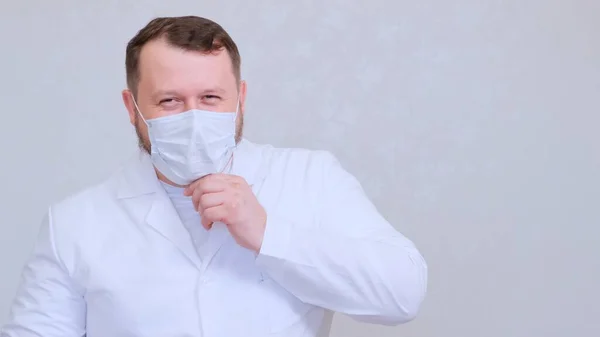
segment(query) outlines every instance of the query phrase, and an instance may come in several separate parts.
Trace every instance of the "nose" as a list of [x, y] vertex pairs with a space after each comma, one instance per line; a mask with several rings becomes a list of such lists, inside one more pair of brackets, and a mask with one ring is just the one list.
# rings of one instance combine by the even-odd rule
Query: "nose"
[[200, 108], [198, 100], [194, 97], [190, 97], [185, 100], [184, 105], [185, 111], [194, 110], [199, 109]]

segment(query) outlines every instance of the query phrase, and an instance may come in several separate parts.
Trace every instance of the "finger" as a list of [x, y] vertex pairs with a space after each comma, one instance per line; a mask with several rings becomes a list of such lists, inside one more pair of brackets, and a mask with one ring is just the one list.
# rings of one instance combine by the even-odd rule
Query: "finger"
[[[206, 193], [198, 196], [197, 198], [198, 202], [194, 204], [197, 211], [202, 214], [205, 209], [212, 207], [218, 206], [224, 204], [228, 196], [226, 192], [218, 192], [214, 193]], [[196, 196], [196, 193], [193, 194]]]
[[207, 231], [211, 229], [213, 224], [213, 222], [209, 220], [208, 221], [205, 217], [201, 217], [201, 223], [202, 225]]
[[240, 176], [232, 175], [228, 175], [225, 179], [232, 185], [236, 188], [240, 188], [244, 187], [249, 185], [248, 184], [244, 178]]
[[228, 187], [228, 183], [226, 181], [219, 179], [206, 179], [209, 177], [205, 177], [198, 180], [187, 187], [184, 191], [184, 195], [188, 196], [192, 196], [195, 192], [199, 190], [200, 194], [209, 193], [219, 192], [223, 190]]
[[209, 177], [212, 175], [208, 175], [194, 181], [187, 186], [184, 191], [184, 195], [189, 196], [191, 196], [198, 186], [202, 184], [206, 184], [213, 180]]
[[235, 190], [240, 190], [249, 189], [250, 187], [244, 178], [240, 176], [224, 174], [222, 174], [217, 178], [228, 184], [228, 188]]
[[214, 223], [215, 222], [220, 222], [227, 223], [227, 212], [226, 208], [222, 205], [219, 206], [211, 207], [204, 210], [203, 215], [202, 213], [201, 218], [205, 221]]
[[245, 181], [246, 180], [242, 177], [237, 175], [228, 174], [224, 174], [223, 173], [219, 174], [215, 174], [216, 177], [225, 181], [242, 183], [241, 182]]
[[191, 195], [193, 206], [194, 204], [194, 209], [197, 211], [199, 211], [199, 202], [202, 195], [202, 191], [198, 189], [194, 189], [196, 190], [192, 190], [192, 195]]
[[223, 202], [222, 200], [226, 198], [225, 196], [218, 198], [222, 201], [216, 200], [212, 201], [216, 196], [209, 197], [205, 197], [207, 198], [206, 203], [202, 201], [204, 195], [223, 194], [227, 193], [227, 188], [217, 192], [205, 192], [205, 190], [201, 188], [197, 188], [197, 189], [193, 191], [192, 198], [192, 202], [196, 211], [201, 212], [204, 208], [215, 206]]
[[215, 180], [232, 183], [239, 184], [245, 183], [245, 179], [243, 177], [235, 175], [229, 174], [219, 173], [215, 173], [207, 176], [201, 179], [211, 180]]

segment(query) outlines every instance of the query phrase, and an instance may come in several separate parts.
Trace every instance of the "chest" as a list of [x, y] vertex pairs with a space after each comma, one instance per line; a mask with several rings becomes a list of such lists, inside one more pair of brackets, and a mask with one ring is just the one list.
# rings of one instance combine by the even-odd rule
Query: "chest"
[[[257, 266], [255, 254], [237, 245], [226, 231], [219, 235], [209, 235], [206, 243], [207, 251], [200, 266], [189, 258], [197, 252], [182, 223], [175, 221], [177, 213], [166, 197], [157, 199], [151, 195], [129, 200], [123, 200], [86, 217], [86, 222], [93, 223], [94, 235], [79, 243], [80, 266], [75, 273], [75, 279], [83, 289], [87, 308], [87, 337], [110, 336], [204, 336], [209, 337], [254, 336], [310, 336], [320, 321], [323, 310], [301, 301], [273, 280]], [[315, 223], [311, 196], [298, 180], [283, 184], [283, 179], [270, 178], [252, 186], [252, 190], [268, 214], [275, 212], [294, 219], [296, 223], [308, 226]]]
[[[100, 235], [93, 249], [83, 247], [83, 267], [78, 274], [77, 280], [84, 290], [87, 307], [87, 323], [88, 337], [105, 336], [203, 336], [211, 337], [240, 336], [292, 336], [294, 331], [305, 331], [309, 329], [309, 313], [322, 310], [302, 302], [274, 281], [256, 265], [254, 253], [237, 245], [226, 230], [208, 237], [206, 244], [208, 248], [210, 259], [204, 258], [201, 266], [192, 264], [176, 245], [147, 224], [122, 221], [111, 230], [114, 235]], [[256, 191], [266, 209], [286, 209], [292, 213], [300, 213], [289, 198], [277, 198], [277, 194], [264, 189]], [[121, 219], [137, 218], [130, 216]]]

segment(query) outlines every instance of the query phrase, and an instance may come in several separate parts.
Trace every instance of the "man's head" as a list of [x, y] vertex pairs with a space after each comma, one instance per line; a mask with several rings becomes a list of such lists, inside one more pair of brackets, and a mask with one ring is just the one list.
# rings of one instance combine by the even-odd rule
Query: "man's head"
[[232, 112], [239, 108], [236, 130], [236, 141], [240, 141], [242, 134], [244, 105], [247, 85], [241, 79], [241, 59], [236, 44], [222, 27], [213, 21], [201, 17], [187, 16], [158, 18], [151, 21], [132, 38], [126, 47], [126, 69], [128, 89], [124, 90], [122, 94], [130, 119], [136, 130], [142, 148], [150, 153], [150, 145], [146, 126], [139, 116], [133, 100], [134, 98], [141, 113], [146, 120], [177, 114], [192, 109], [208, 110], [218, 112]]

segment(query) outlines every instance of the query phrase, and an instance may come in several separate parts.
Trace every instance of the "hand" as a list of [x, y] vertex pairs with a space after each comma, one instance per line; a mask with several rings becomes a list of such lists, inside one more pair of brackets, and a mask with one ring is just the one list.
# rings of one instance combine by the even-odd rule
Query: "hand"
[[211, 174], [192, 183], [185, 189], [184, 194], [191, 197], [195, 208], [200, 213], [202, 225], [209, 230], [214, 222], [221, 222], [225, 224], [232, 236], [238, 244], [257, 253], [260, 251], [265, 230], [267, 217], [265, 209], [260, 204], [244, 178], [227, 174]]

